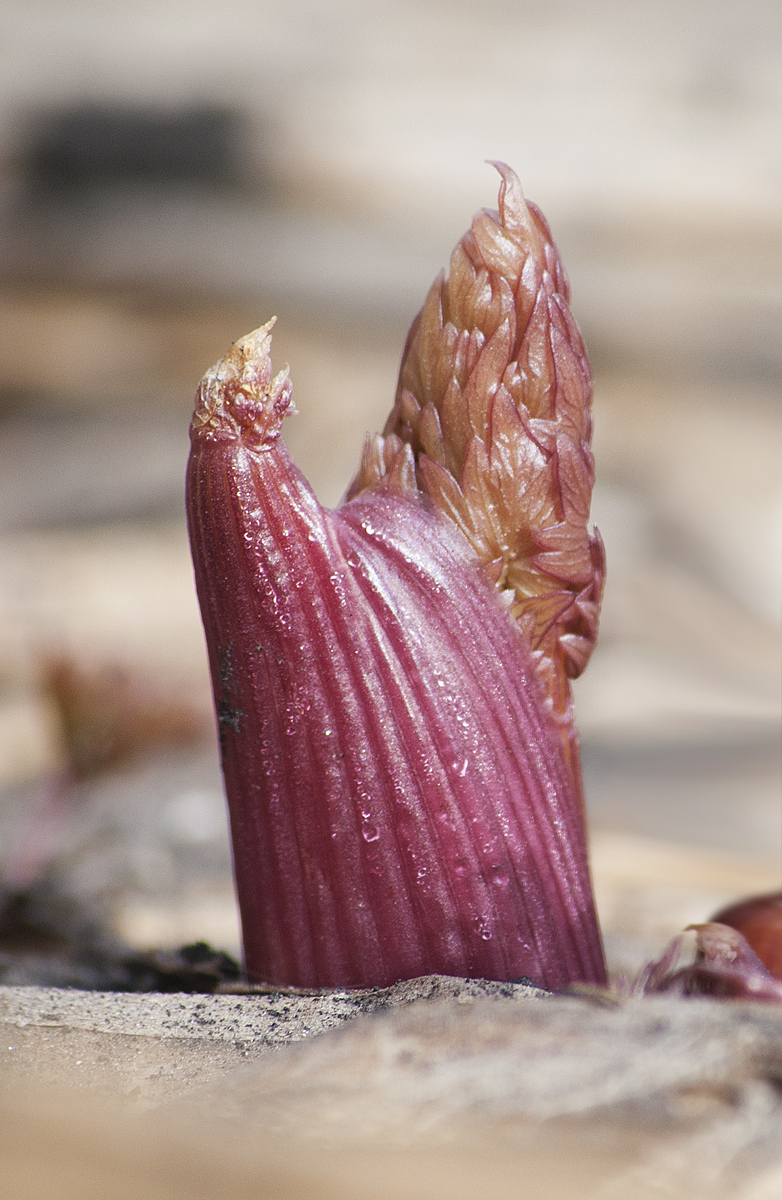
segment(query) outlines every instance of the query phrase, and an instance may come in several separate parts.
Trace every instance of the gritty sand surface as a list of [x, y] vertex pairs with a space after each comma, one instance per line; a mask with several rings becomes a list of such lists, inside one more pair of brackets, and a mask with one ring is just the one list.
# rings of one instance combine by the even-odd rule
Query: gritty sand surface
[[[259, 1186], [280, 1197], [372, 1194], [394, 1200], [430, 1197], [595, 1197], [698, 1197], [753, 1200], [772, 1195], [782, 1176], [782, 1013], [772, 1006], [656, 998], [616, 1004], [588, 996], [532, 998], [530, 989], [429, 977], [369, 995], [216, 997], [54, 994], [48, 989], [5, 989], [2, 995], [0, 1101], [4, 1195], [20, 1200], [46, 1195], [55, 1178], [64, 1197], [111, 1195], [238, 1197]], [[292, 1004], [293, 1041], [276, 1024], [284, 1004]]]
[[548, 998], [547, 992], [521, 984], [505, 984], [431, 976], [380, 989], [326, 991], [307, 994], [277, 992], [261, 995], [205, 995], [91, 992], [60, 988], [0, 987], [0, 1077], [8, 1082], [26, 1079], [108, 1096], [131, 1098], [143, 1106], [158, 1104], [280, 1047], [317, 1036], [361, 1015], [422, 1000], [451, 998], [460, 1004], [479, 997]]

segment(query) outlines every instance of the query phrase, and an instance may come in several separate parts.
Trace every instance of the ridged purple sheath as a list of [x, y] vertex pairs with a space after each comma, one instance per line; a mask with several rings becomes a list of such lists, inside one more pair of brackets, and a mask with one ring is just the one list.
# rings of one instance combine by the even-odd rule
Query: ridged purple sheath
[[394, 471], [333, 512], [322, 508], [278, 436], [291, 393], [286, 373], [271, 378], [269, 325], [239, 342], [202, 383], [191, 433], [186, 500], [196, 579], [208, 644], [230, 817], [248, 979], [303, 986], [378, 985], [431, 973], [505, 980], [525, 976], [551, 989], [576, 981], [604, 983], [604, 967], [587, 866], [581, 797], [532, 651], [456, 525], [415, 488], [411, 447], [401, 447]]

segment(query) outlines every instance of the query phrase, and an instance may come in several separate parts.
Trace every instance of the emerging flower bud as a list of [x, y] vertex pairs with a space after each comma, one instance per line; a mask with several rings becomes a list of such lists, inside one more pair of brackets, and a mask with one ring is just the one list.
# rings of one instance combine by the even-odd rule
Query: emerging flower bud
[[601, 545], [586, 532], [593, 470], [589, 448], [591, 379], [580, 336], [568, 309], [568, 285], [544, 219], [524, 200], [515, 174], [501, 166], [500, 213], [480, 213], [452, 257], [450, 280], [437, 280], [407, 340], [396, 403], [383, 436], [368, 439], [358, 477], [338, 510], [323, 510], [278, 437], [291, 394], [287, 371], [273, 377], [269, 354], [271, 323], [238, 342], [202, 382], [194, 417], [186, 499], [196, 579], [208, 644], [230, 814], [248, 978], [299, 985], [380, 985], [431, 972], [497, 979], [527, 977], [552, 989], [573, 981], [603, 983], [605, 971], [588, 875], [578, 759], [568, 680], [584, 666], [595, 640], [603, 564]]
[[632, 986], [633, 994], [648, 994], [665, 993], [684, 997], [707, 996], [726, 999], [753, 1000], [771, 1003], [782, 1003], [782, 983], [772, 975], [743, 935], [728, 925], [713, 921], [707, 923], [688, 926], [696, 934], [696, 959], [689, 966], [677, 967], [683, 939], [681, 934], [669, 944], [660, 960], [646, 965]]
[[731, 905], [717, 913], [713, 920], [736, 929], [746, 940], [771, 974], [782, 982], [782, 891], [772, 894], [752, 897]]

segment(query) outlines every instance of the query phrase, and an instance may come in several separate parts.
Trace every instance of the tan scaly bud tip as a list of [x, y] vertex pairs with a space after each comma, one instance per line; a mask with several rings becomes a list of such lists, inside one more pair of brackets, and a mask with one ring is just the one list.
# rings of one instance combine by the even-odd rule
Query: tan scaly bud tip
[[501, 178], [497, 210], [481, 209], [451, 256], [449, 275], [437, 277], [407, 337], [395, 403], [381, 438], [370, 444], [348, 496], [382, 486], [390, 472], [388, 447], [409, 446], [417, 486], [464, 534], [533, 652], [555, 714], [561, 719], [569, 760], [576, 761], [569, 682], [584, 669], [596, 639], [604, 570], [602, 542], [588, 527], [594, 468], [590, 447], [592, 378], [582, 339], [569, 307], [570, 286], [546, 220], [534, 204], [525, 200], [519, 179], [507, 164], [495, 162]]
[[291, 409], [292, 388], [287, 367], [273, 377], [270, 353], [272, 328], [277, 320], [274, 316], [269, 322], [235, 342], [226, 355], [205, 374], [198, 390], [190, 437], [206, 437], [213, 440], [240, 439], [256, 451], [274, 443], [279, 435], [283, 419]]

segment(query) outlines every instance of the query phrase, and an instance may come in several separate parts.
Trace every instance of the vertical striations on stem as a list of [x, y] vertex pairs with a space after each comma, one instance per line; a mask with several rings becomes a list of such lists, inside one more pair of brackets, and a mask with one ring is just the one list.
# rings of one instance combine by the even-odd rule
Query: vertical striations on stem
[[359, 475], [338, 510], [323, 510], [278, 436], [291, 394], [287, 371], [273, 377], [270, 358], [271, 323], [237, 343], [201, 384], [193, 424], [187, 489], [190, 535], [215, 693], [248, 974], [251, 979], [302, 985], [377, 985], [430, 972], [501, 979], [526, 976], [545, 986], [604, 981], [605, 971], [589, 880], [577, 758], [567, 681], [586, 660], [595, 634], [603, 556], [586, 529], [593, 466], [588, 453], [590, 374], [567, 304], [567, 284], [543, 219], [523, 199], [513, 172], [504, 167], [499, 214], [480, 213], [453, 256], [450, 281], [437, 281], [408, 338], [396, 403], [383, 437], [368, 439]]

